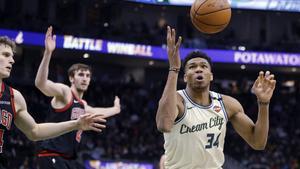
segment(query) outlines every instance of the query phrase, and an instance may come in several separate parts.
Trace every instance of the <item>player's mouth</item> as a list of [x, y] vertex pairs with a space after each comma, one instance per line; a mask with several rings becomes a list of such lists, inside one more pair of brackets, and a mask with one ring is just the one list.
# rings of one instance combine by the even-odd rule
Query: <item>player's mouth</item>
[[11, 66], [7, 66], [6, 69], [10, 72], [12, 68]]
[[199, 75], [196, 77], [196, 81], [203, 81], [204, 79], [202, 75]]

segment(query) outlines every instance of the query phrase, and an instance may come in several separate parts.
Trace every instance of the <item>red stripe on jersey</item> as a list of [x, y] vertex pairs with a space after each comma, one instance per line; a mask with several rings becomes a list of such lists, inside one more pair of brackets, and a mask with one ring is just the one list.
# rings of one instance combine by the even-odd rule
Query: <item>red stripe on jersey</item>
[[16, 114], [17, 116], [16, 112], [14, 98], [14, 93], [12, 88], [10, 87], [9, 87], [11, 98], [11, 102], [12, 108], [14, 115], [15, 118], [14, 119], [17, 117]]
[[73, 158], [62, 153], [54, 152], [45, 150], [43, 151], [42, 151], [36, 155], [39, 157], [48, 157], [51, 156], [49, 157], [53, 156], [51, 157], [56, 156], [58, 156], [69, 159]]
[[55, 112], [60, 113], [65, 111], [70, 108], [73, 103], [73, 99], [74, 101], [73, 94], [72, 97], [70, 101], [65, 107], [59, 109], [55, 109], [54, 107]]
[[0, 99], [1, 98], [3, 93], [5, 89], [5, 86], [3, 81], [2, 83], [0, 95]]
[[71, 89], [72, 94], [79, 103], [79, 104], [84, 105], [83, 101], [75, 95], [75, 94]]

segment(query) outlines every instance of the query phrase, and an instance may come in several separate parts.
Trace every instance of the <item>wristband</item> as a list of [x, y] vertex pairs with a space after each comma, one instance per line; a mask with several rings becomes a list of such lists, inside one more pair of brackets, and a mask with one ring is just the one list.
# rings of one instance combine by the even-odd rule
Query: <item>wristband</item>
[[173, 71], [177, 73], [179, 73], [180, 69], [181, 68], [171, 68], [173, 67], [169, 68], [169, 71]]
[[258, 101], [258, 104], [261, 105], [269, 105], [270, 102], [266, 102]]

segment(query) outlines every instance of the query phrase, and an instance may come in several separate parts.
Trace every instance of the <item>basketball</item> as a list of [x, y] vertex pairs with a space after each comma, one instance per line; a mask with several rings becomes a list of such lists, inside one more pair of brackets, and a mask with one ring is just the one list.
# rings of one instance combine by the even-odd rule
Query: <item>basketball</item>
[[231, 17], [231, 8], [229, 3], [228, 0], [195, 0], [191, 7], [190, 12], [191, 20], [193, 24], [200, 32], [208, 34], [212, 34], [217, 33], [223, 30], [227, 26], [230, 21]]

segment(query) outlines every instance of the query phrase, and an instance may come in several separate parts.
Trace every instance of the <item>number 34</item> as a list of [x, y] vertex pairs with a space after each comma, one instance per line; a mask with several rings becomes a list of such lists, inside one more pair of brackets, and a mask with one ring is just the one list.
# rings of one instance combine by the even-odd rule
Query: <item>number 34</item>
[[208, 144], [204, 147], [207, 149], [209, 149], [213, 147], [214, 146], [218, 147], [219, 145], [219, 138], [221, 133], [220, 132], [216, 138], [215, 140], [214, 137], [215, 139], [215, 134], [213, 133], [208, 133], [207, 136], [208, 140]]

